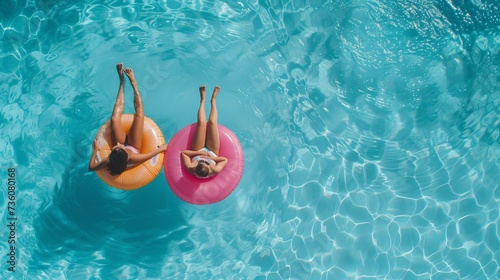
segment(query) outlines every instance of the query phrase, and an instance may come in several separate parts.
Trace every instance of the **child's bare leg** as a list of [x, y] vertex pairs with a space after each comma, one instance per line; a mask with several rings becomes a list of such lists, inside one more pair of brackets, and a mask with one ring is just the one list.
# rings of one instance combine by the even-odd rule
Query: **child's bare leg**
[[111, 127], [111, 136], [113, 142], [113, 146], [116, 146], [117, 142], [122, 144], [126, 142], [126, 134], [122, 127], [121, 120], [121, 116], [123, 112], [124, 106], [124, 85], [125, 81], [123, 73], [123, 64], [119, 62], [116, 66], [117, 71], [120, 79], [120, 83], [118, 92], [113, 111], [110, 121]]
[[127, 144], [135, 147], [140, 150], [142, 146], [142, 140], [144, 124], [144, 112], [142, 100], [135, 77], [133, 70], [130, 68], [126, 68], [125, 72], [129, 79], [133, 88], [134, 94], [134, 106], [135, 110], [134, 119], [131, 128], [127, 137]]
[[197, 117], [197, 123], [195, 133], [194, 133], [190, 149], [193, 151], [196, 151], [201, 149], [205, 147], [206, 131], [206, 118], [204, 106], [205, 104], [205, 100], [206, 90], [205, 86], [200, 86], [199, 90], [200, 94], [200, 104]]
[[216, 98], [220, 90], [219, 85], [214, 88], [213, 94], [211, 100], [211, 111], [209, 116], [207, 132], [206, 146], [213, 152], [217, 155], [219, 155], [220, 143], [219, 133], [218, 128], [218, 113], [216, 105]]

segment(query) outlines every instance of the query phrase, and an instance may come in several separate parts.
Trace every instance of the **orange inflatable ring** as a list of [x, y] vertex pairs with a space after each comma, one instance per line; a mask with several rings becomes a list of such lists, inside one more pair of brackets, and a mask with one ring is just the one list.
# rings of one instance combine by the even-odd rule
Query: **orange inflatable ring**
[[[136, 189], [146, 185], [152, 181], [159, 173], [163, 166], [164, 153], [160, 153], [147, 161], [128, 170], [119, 175], [115, 176], [110, 175], [106, 168], [96, 171], [97, 175], [106, 183], [111, 186], [119, 189], [130, 190]], [[165, 143], [164, 137], [158, 126], [150, 119], [145, 116], [141, 152], [143, 154], [156, 150], [158, 146]], [[98, 142], [96, 154], [96, 163], [108, 156], [113, 146], [112, 142], [111, 133], [110, 120], [101, 127], [96, 136]], [[128, 134], [131, 127], [134, 115], [130, 114], [123, 114], [121, 120], [124, 131]]]

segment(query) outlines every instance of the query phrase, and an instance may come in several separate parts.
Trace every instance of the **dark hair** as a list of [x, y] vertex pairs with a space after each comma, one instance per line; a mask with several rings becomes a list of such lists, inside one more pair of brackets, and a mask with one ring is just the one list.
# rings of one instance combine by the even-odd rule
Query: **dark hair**
[[127, 167], [128, 155], [126, 151], [124, 149], [120, 148], [116, 148], [111, 151], [109, 158], [108, 171], [112, 176], [118, 175], [124, 172]]
[[203, 162], [198, 162], [198, 164], [195, 169], [195, 174], [199, 177], [204, 178], [208, 176], [209, 174], [209, 170], [208, 166], [202, 163]]

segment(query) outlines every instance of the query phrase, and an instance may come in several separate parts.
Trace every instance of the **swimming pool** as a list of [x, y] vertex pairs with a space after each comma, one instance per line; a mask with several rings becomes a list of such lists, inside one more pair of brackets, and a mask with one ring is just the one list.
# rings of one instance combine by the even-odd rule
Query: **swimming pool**
[[[494, 1], [250, 1], [227, 3], [219, 1], [104, 1], [55, 0], [5, 1], [0, 4], [0, 100], [0, 158], [2, 185], [8, 186], [9, 169], [15, 168], [16, 272], [8, 271], [10, 200], [6, 186], [2, 198], [2, 278], [27, 279], [328, 279], [500, 279], [499, 198], [500, 166], [500, 88], [498, 84], [500, 59], [500, 11]], [[198, 85], [221, 86], [218, 105], [220, 123], [237, 133], [245, 152], [245, 171], [239, 186], [228, 198], [211, 206], [196, 206], [184, 203], [170, 191], [162, 172], [150, 185], [127, 193], [107, 186], [87, 170], [92, 141], [100, 125], [110, 116], [118, 85], [114, 65], [119, 61], [135, 69], [147, 115], [155, 120], [169, 140], [177, 130], [196, 120]], [[126, 113], [133, 110], [130, 85], [126, 87]]]

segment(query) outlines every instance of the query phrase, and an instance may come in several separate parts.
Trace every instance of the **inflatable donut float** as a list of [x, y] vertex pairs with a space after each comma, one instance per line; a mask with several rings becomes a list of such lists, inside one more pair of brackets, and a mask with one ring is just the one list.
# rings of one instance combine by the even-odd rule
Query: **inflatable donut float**
[[191, 124], [178, 131], [170, 141], [167, 148], [164, 160], [164, 169], [167, 182], [174, 193], [181, 199], [192, 204], [210, 204], [218, 202], [227, 197], [237, 186], [242, 176], [244, 164], [244, 157], [242, 148], [238, 139], [232, 131], [222, 125], [218, 125], [220, 141], [220, 148], [219, 155], [227, 158], [228, 162], [221, 172], [208, 178], [201, 179], [189, 173], [184, 166], [182, 162], [181, 152], [188, 149], [191, 145], [192, 139], [196, 128], [196, 124]]
[[[149, 183], [158, 175], [162, 168], [164, 153], [160, 153], [152, 158], [126, 171], [119, 175], [113, 176], [104, 168], [96, 171], [97, 175], [107, 184], [118, 189], [131, 190], [145, 186]], [[156, 150], [161, 145], [165, 143], [164, 137], [158, 126], [149, 118], [145, 117], [142, 142], [140, 153], [143, 154]], [[113, 147], [111, 133], [110, 121], [102, 125], [95, 138], [98, 142], [96, 153], [96, 163], [109, 155]], [[121, 120], [124, 131], [128, 134], [133, 122], [134, 115], [130, 114], [123, 114]]]

